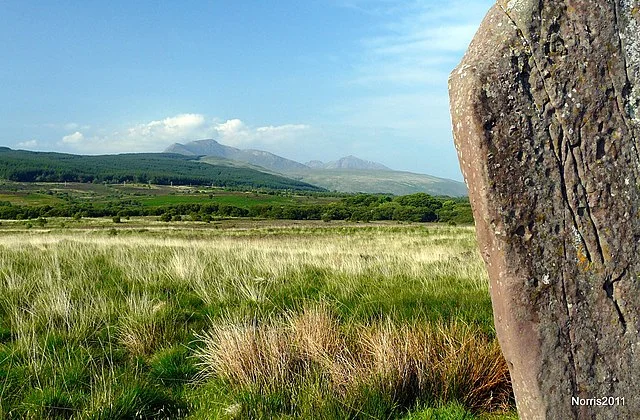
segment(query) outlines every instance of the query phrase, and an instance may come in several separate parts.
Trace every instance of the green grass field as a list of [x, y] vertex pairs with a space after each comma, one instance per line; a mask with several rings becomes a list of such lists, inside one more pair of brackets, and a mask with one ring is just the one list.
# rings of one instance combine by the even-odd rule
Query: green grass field
[[24, 192], [4, 192], [0, 193], [0, 202], [9, 202], [16, 205], [53, 205], [58, 204], [64, 202], [61, 199], [44, 194], [40, 193]]
[[272, 194], [235, 191], [228, 191], [220, 188], [202, 187], [171, 186], [136, 184], [46, 183], [24, 183], [0, 181], [0, 202], [9, 202], [15, 205], [55, 205], [67, 202], [82, 202], [105, 203], [126, 199], [139, 201], [143, 205], [149, 207], [159, 207], [179, 204], [202, 203], [210, 203], [225, 204], [245, 208], [260, 204], [317, 204], [338, 201], [338, 197], [317, 197], [304, 195]]
[[26, 229], [23, 223], [3, 221], [0, 227], [0, 419], [72, 418], [77, 419], [353, 418], [456, 419], [515, 418], [508, 372], [495, 338], [485, 269], [477, 252], [473, 228], [417, 224], [342, 223], [229, 220], [215, 224], [190, 222], [166, 223], [140, 218], [117, 224], [104, 220], [50, 220], [46, 227]]
[[232, 205], [238, 207], [247, 208], [253, 205], [264, 204], [280, 204], [285, 205], [290, 204], [309, 203], [313, 203], [317, 201], [308, 197], [288, 197], [249, 193], [227, 192], [217, 193], [196, 193], [176, 195], [160, 195], [142, 199], [142, 203], [146, 206], [157, 207], [174, 204], [193, 203], [212, 203]]

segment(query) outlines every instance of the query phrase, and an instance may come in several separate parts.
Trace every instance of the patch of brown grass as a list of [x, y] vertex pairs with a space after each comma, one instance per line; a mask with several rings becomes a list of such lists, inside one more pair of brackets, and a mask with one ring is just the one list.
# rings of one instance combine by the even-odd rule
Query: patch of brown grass
[[260, 327], [249, 325], [233, 324], [215, 327], [201, 337], [206, 346], [198, 353], [201, 363], [206, 369], [206, 373], [215, 374], [241, 386], [257, 386], [262, 389], [274, 386], [281, 386], [292, 380], [300, 369], [300, 355], [291, 344], [284, 329], [273, 326], [267, 327]]
[[256, 387], [273, 390], [291, 389], [300, 386], [306, 381], [322, 381], [336, 397], [351, 395], [364, 387], [376, 389], [400, 404], [408, 407], [420, 402], [457, 400], [469, 409], [488, 411], [508, 407], [511, 396], [511, 387], [507, 367], [496, 340], [488, 337], [478, 329], [459, 322], [402, 326], [386, 321], [370, 325], [350, 325], [348, 329], [342, 328], [338, 321], [325, 306], [317, 306], [257, 325], [244, 325], [237, 323], [217, 324], [200, 337], [203, 346], [197, 353], [204, 375], [221, 377], [238, 386]]

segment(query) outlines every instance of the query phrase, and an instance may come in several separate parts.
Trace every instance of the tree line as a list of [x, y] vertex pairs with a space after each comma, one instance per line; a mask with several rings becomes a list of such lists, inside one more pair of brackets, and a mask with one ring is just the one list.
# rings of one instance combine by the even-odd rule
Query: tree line
[[164, 221], [188, 220], [207, 221], [222, 217], [246, 217], [272, 219], [301, 220], [325, 220], [371, 221], [386, 220], [420, 222], [440, 222], [462, 224], [474, 223], [468, 198], [434, 197], [424, 193], [396, 197], [371, 194], [362, 194], [345, 197], [335, 202], [320, 204], [261, 204], [245, 206], [206, 202], [198, 203], [185, 203], [147, 207], [137, 200], [117, 200], [106, 203], [68, 203], [56, 205], [43, 205], [31, 206], [13, 205], [8, 202], [0, 202], [0, 219], [24, 220], [51, 217], [116, 217], [155, 216]]

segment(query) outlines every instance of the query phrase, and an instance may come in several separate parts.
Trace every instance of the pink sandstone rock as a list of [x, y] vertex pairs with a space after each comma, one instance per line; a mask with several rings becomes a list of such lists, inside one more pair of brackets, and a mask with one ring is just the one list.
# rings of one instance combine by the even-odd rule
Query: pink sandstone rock
[[[488, 13], [460, 65], [452, 72], [449, 83], [454, 138], [473, 208], [480, 248], [488, 269], [497, 335], [511, 372], [519, 415], [524, 419], [640, 419], [640, 83], [640, 0], [500, 0]], [[603, 397], [612, 397], [613, 406], [599, 406]]]

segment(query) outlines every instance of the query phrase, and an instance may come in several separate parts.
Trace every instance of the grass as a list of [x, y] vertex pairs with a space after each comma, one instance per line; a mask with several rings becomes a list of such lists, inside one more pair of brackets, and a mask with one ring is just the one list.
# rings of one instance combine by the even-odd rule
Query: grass
[[208, 198], [208, 194], [204, 194], [190, 193], [194, 195], [160, 195], [143, 199], [142, 202], [144, 206], [156, 207], [175, 204], [194, 203], [211, 203], [224, 204], [247, 208], [254, 205], [261, 204], [296, 204], [302, 202], [312, 202], [308, 197], [303, 197], [305, 200], [291, 198], [273, 195], [249, 193], [226, 192], [222, 193], [219, 192]]
[[395, 224], [277, 223], [240, 221], [218, 226], [194, 223], [164, 224], [139, 220], [118, 224], [83, 220], [81, 229], [51, 220], [45, 229], [25, 230], [19, 222], [0, 225], [0, 418], [14, 419], [67, 418], [181, 418], [198, 419], [221, 418], [512, 418], [513, 407], [508, 374], [495, 338], [485, 270], [477, 252], [473, 228]]
[[48, 204], [53, 205], [61, 203], [63, 201], [57, 198], [49, 196], [45, 194], [25, 192], [21, 191], [22, 192], [4, 192], [0, 193], [0, 202], [8, 202], [15, 205], [46, 205]]
[[260, 204], [317, 204], [338, 201], [339, 197], [317, 197], [306, 195], [296, 195], [241, 192], [201, 186], [196, 187], [140, 184], [125, 183], [121, 184], [83, 183], [25, 183], [6, 181], [0, 181], [0, 202], [9, 202], [15, 205], [55, 205], [67, 202], [75, 202], [110, 203], [116, 200], [135, 200], [148, 207], [160, 207], [178, 204], [207, 203], [225, 204], [245, 208]]
[[[205, 378], [221, 378], [241, 389], [251, 390], [261, 395], [276, 395], [283, 405], [300, 417], [308, 418], [323, 412], [329, 417], [330, 413], [341, 413], [341, 417], [354, 417], [370, 411], [369, 416], [387, 418], [403, 409], [409, 409], [419, 402], [425, 404], [441, 401], [459, 401], [468, 409], [478, 411], [507, 407], [510, 397], [507, 368], [497, 345], [476, 330], [460, 323], [407, 325], [398, 325], [390, 321], [344, 327], [323, 307], [314, 306], [299, 313], [289, 314], [281, 319], [258, 325], [235, 324], [226, 319], [200, 338], [206, 345], [196, 352]], [[249, 418], [258, 414], [252, 405], [246, 404], [239, 409], [242, 417]], [[313, 389], [311, 400], [307, 389]]]

